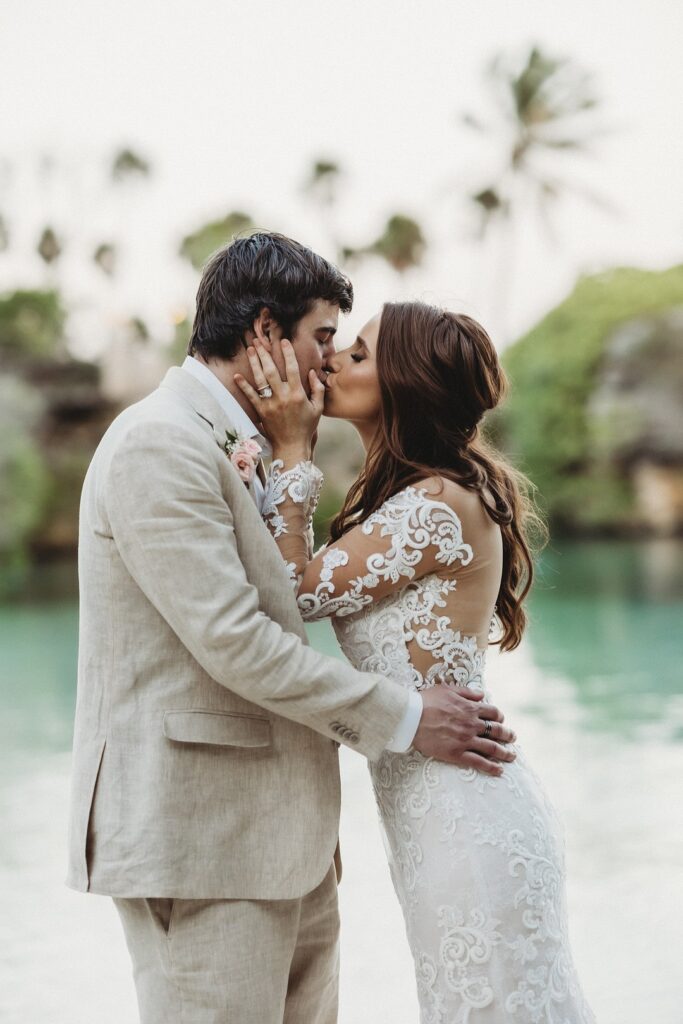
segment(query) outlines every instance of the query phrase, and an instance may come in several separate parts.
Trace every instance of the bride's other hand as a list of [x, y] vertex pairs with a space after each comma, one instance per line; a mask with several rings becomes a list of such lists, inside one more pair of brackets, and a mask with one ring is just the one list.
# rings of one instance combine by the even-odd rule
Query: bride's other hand
[[413, 744], [414, 748], [425, 756], [495, 776], [502, 775], [504, 764], [515, 760], [517, 754], [506, 745], [515, 741], [516, 735], [502, 724], [505, 716], [495, 706], [484, 702], [482, 693], [465, 687], [436, 686], [422, 691], [423, 713]]
[[[293, 346], [287, 339], [273, 341], [273, 352], [284, 366], [285, 376], [283, 380], [273, 358], [258, 337], [247, 351], [255, 388], [240, 374], [234, 374], [234, 381], [256, 410], [264, 434], [271, 442], [274, 458], [282, 459], [285, 463], [311, 458], [313, 440], [323, 408], [325, 387], [312, 369], [309, 375], [310, 398], [302, 385], [298, 363]], [[264, 392], [267, 387], [272, 393]]]

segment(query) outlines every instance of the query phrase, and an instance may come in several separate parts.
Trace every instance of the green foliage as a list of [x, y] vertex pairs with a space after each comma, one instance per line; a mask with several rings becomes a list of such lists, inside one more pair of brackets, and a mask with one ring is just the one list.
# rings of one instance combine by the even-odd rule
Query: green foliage
[[495, 213], [508, 212], [508, 201], [502, 198], [495, 188], [488, 187], [472, 195], [472, 201], [480, 207], [486, 216], [491, 216]]
[[196, 270], [200, 271], [209, 258], [215, 251], [231, 241], [234, 237], [249, 234], [255, 229], [255, 224], [249, 215], [241, 211], [234, 211], [227, 214], [224, 218], [207, 223], [192, 233], [183, 238], [179, 251], [180, 255], [189, 261]]
[[129, 336], [133, 341], [141, 343], [147, 343], [150, 339], [150, 331], [145, 321], [140, 316], [132, 316], [127, 323], [127, 329]]
[[336, 489], [331, 485], [323, 488], [314, 516], [313, 524], [316, 546], [323, 544], [329, 536], [329, 524], [339, 511], [343, 505], [346, 495]]
[[18, 378], [3, 374], [0, 378], [0, 565], [4, 568], [14, 566], [25, 559], [28, 541], [32, 532], [42, 519], [49, 492], [49, 474], [41, 451], [31, 433], [43, 413], [43, 404], [38, 392]]
[[149, 177], [151, 170], [149, 162], [139, 154], [129, 148], [122, 148], [114, 157], [111, 167], [111, 176], [114, 181], [119, 182], [135, 177]]
[[[512, 100], [516, 117], [529, 131], [533, 131], [552, 122], [577, 115], [596, 106], [597, 100], [593, 93], [589, 76], [575, 67], [570, 59], [552, 57], [533, 46], [523, 65], [519, 67], [505, 55], [495, 58], [490, 68], [490, 77], [504, 84]], [[570, 147], [576, 142], [571, 139]], [[566, 144], [568, 140], [558, 140]]]
[[505, 353], [503, 361], [512, 385], [510, 397], [494, 421], [493, 428], [521, 467], [535, 482], [555, 526], [568, 529], [608, 527], [627, 520], [633, 502], [629, 484], [615, 468], [598, 456], [589, 413], [589, 401], [595, 389], [608, 340], [617, 327], [634, 318], [658, 312], [683, 304], [683, 265], [659, 273], [625, 267], [579, 280], [570, 296]]
[[347, 247], [341, 250], [340, 257], [343, 262], [356, 260], [368, 254], [380, 256], [400, 273], [421, 263], [427, 245], [420, 225], [410, 217], [402, 214], [395, 214], [388, 219], [382, 233], [372, 244], [356, 249]]
[[44, 228], [38, 243], [37, 250], [41, 258], [48, 266], [57, 261], [62, 251], [62, 244], [56, 233], [52, 227], [48, 226]]
[[420, 225], [410, 217], [400, 214], [396, 214], [389, 218], [383, 232], [371, 247], [370, 251], [382, 257], [400, 272], [420, 264], [425, 248], [425, 240]]
[[337, 186], [342, 174], [340, 166], [337, 162], [326, 159], [318, 159], [312, 165], [309, 176], [304, 185], [304, 191], [323, 205], [331, 205], [335, 199]]
[[62, 352], [65, 314], [60, 295], [57, 291], [19, 290], [0, 297], [0, 352], [11, 353], [23, 357], [50, 357]]
[[338, 162], [322, 159], [314, 162], [311, 173], [311, 183], [315, 184], [324, 179], [337, 176], [340, 172], [340, 168]]
[[117, 253], [116, 246], [112, 243], [106, 242], [98, 245], [94, 251], [93, 256], [93, 261], [107, 276], [112, 277], [116, 271]]
[[33, 539], [41, 545], [58, 549], [68, 549], [76, 542], [75, 526], [78, 522], [80, 497], [84, 479], [93, 454], [92, 444], [84, 444], [80, 438], [73, 438], [50, 452], [48, 461], [49, 475], [46, 503], [46, 512], [39, 524], [39, 535]]
[[176, 319], [174, 323], [174, 335], [169, 347], [169, 352], [171, 359], [174, 364], [182, 363], [187, 353], [188, 346], [192, 328], [192, 320], [186, 315], [180, 319]]
[[469, 196], [481, 219], [481, 229], [484, 234], [493, 224], [511, 216], [520, 202], [514, 181], [522, 177], [525, 183], [524, 202], [538, 205], [538, 212], [547, 222], [549, 206], [564, 194], [573, 192], [605, 208], [608, 203], [569, 180], [562, 180], [553, 173], [549, 174], [548, 154], [585, 151], [600, 132], [590, 115], [598, 105], [590, 75], [568, 58], [550, 56], [535, 46], [523, 54], [505, 52], [497, 55], [486, 70], [493, 97], [492, 118], [484, 119], [468, 111], [461, 118], [463, 124], [474, 131], [499, 138], [502, 154], [495, 159], [495, 170], [481, 188]]

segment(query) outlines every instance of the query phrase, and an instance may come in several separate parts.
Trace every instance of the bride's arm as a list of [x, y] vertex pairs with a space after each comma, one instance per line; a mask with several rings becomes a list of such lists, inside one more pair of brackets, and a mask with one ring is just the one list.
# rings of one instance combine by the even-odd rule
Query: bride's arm
[[[324, 387], [314, 370], [309, 371], [309, 394], [304, 390], [294, 349], [289, 340], [267, 340], [256, 326], [257, 336], [247, 350], [254, 386], [240, 373], [233, 379], [251, 403], [273, 448], [273, 460], [266, 480], [263, 518], [279, 548], [296, 589], [306, 564], [312, 556], [313, 535], [312, 522], [322, 482], [322, 475], [311, 461], [313, 438], [323, 409]], [[280, 362], [284, 361], [285, 377], [281, 377], [269, 348]]]
[[262, 514], [266, 525], [277, 544], [287, 567], [295, 592], [297, 592], [307, 565], [313, 556], [313, 517], [316, 509], [323, 480], [323, 475], [310, 459], [284, 455], [282, 459], [275, 451], [274, 458], [267, 476]]
[[281, 552], [298, 598], [298, 605], [303, 618], [308, 620], [352, 614], [414, 580], [437, 570], [445, 570], [459, 562], [466, 564], [472, 559], [472, 549], [463, 540], [460, 520], [450, 505], [431, 496], [436, 480], [426, 480], [391, 497], [363, 523], [351, 529], [336, 542], [323, 548], [314, 558], [312, 522], [323, 479], [321, 472], [308, 460], [274, 458], [268, 475], [263, 517]]
[[382, 599], [394, 590], [403, 588], [408, 583], [435, 571], [443, 572], [459, 562], [466, 564], [472, 559], [472, 549], [463, 540], [460, 519], [449, 503], [432, 497], [433, 491], [441, 485], [430, 478], [391, 497], [364, 522], [345, 533], [339, 540], [323, 549], [305, 565], [298, 588], [298, 605], [303, 618], [308, 620], [331, 616], [346, 616]]

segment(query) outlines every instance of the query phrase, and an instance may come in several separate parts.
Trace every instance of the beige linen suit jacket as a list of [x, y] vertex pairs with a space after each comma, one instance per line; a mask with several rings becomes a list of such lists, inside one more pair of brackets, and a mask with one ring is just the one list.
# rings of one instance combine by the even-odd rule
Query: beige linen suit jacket
[[404, 714], [408, 693], [385, 677], [362, 673], [310, 649], [282, 558], [260, 516], [253, 497], [215, 440], [233, 427], [203, 384], [180, 368], [171, 369], [155, 393], [123, 412], [108, 429], [88, 469], [81, 500], [79, 556], [80, 636], [67, 885], [119, 897], [295, 899], [314, 889], [329, 869], [337, 843], [339, 809], [338, 740], [373, 760], [382, 752]]

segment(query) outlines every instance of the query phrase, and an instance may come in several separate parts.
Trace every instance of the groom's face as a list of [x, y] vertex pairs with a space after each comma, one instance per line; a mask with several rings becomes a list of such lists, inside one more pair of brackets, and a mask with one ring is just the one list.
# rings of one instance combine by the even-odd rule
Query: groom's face
[[[324, 384], [326, 376], [322, 368], [334, 353], [334, 338], [337, 331], [339, 314], [339, 306], [318, 298], [310, 311], [297, 324], [290, 339], [297, 357], [301, 379], [306, 393], [310, 395], [309, 372], [312, 368]], [[274, 324], [270, 334], [271, 340], [280, 339], [284, 336], [278, 325]], [[285, 377], [285, 368], [279, 357], [279, 351], [274, 351], [273, 357], [278, 366], [281, 376]]]

